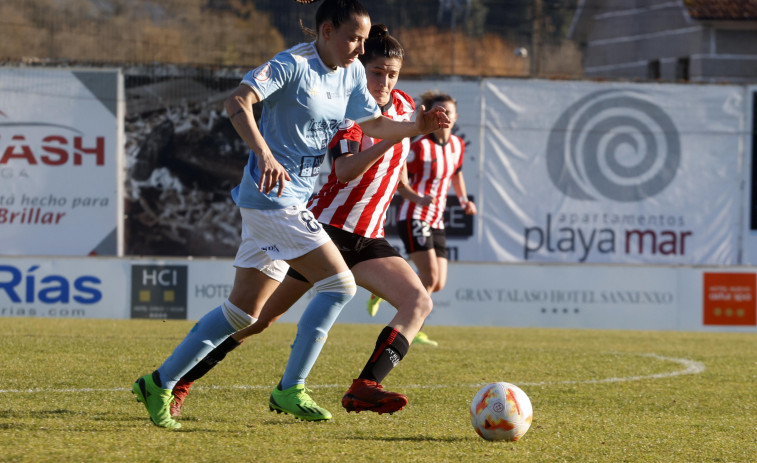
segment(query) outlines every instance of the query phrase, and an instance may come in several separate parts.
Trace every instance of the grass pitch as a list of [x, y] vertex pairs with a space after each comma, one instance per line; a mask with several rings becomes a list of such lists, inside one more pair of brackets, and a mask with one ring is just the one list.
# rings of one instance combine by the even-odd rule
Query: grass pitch
[[[481, 462], [752, 462], [757, 454], [757, 336], [753, 334], [645, 332], [449, 327], [427, 327], [429, 335], [440, 342], [440, 347], [415, 346], [384, 383], [387, 388], [408, 394], [410, 405], [395, 415], [347, 414], [340, 406], [341, 396], [363, 366], [382, 326], [376, 325], [336, 325], [307, 383], [318, 403], [332, 411], [334, 420], [313, 424], [268, 411], [268, 394], [281, 377], [296, 328], [293, 324], [279, 324], [245, 343], [196, 385], [185, 402], [182, 430], [170, 431], [153, 426], [130, 392], [132, 381], [157, 367], [192, 326], [187, 322], [38, 319], [3, 318], [0, 333], [0, 462], [74, 461], [189, 462], [261, 461], [354, 462]], [[486, 442], [477, 436], [470, 425], [468, 406], [476, 391], [487, 382], [506, 381], [519, 385], [531, 398], [535, 417], [530, 431], [518, 443]]]

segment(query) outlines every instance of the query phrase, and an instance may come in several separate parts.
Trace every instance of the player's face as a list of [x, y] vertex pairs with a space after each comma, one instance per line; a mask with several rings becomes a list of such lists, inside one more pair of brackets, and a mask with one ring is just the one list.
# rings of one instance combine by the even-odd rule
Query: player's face
[[365, 64], [367, 83], [367, 88], [380, 107], [386, 105], [391, 100], [391, 92], [397, 82], [402, 64], [401, 60], [397, 58], [378, 57]]
[[364, 43], [369, 34], [371, 25], [369, 16], [354, 16], [351, 20], [341, 24], [338, 28], [334, 28], [330, 23], [324, 24], [324, 28], [323, 33], [327, 50], [326, 57], [322, 56], [327, 65], [346, 67], [356, 60], [358, 56], [364, 53]]

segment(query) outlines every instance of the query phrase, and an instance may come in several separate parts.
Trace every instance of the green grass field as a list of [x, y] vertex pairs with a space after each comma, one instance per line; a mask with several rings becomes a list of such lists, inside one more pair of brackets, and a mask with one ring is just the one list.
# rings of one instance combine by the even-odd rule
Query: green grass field
[[[406, 409], [393, 415], [347, 414], [339, 401], [354, 376], [360, 371], [382, 326], [376, 325], [336, 325], [308, 382], [316, 400], [335, 414], [331, 422], [307, 423], [268, 411], [268, 393], [281, 377], [296, 326], [282, 323], [244, 344], [199, 383], [186, 400], [182, 430], [170, 431], [153, 426], [130, 392], [132, 381], [158, 366], [192, 325], [188, 322], [38, 319], [3, 318], [0, 333], [0, 461], [46, 461], [213, 462], [236, 461], [441, 462], [445, 461], [550, 462], [751, 462], [757, 459], [757, 336], [749, 334], [604, 331], [449, 327], [429, 327], [426, 331], [441, 343], [438, 348], [417, 345], [384, 382], [388, 389], [406, 393], [411, 400]], [[518, 384], [530, 396], [534, 409], [534, 424], [518, 443], [486, 442], [477, 436], [470, 425], [468, 406], [478, 387], [497, 380]]]

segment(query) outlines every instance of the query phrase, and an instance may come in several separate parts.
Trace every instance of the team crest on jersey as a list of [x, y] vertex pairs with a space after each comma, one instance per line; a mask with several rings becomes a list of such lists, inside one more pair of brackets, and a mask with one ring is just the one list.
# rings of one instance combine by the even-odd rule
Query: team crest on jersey
[[258, 81], [263, 82], [269, 80], [271, 76], [271, 72], [270, 63], [266, 63], [256, 68], [253, 72], [253, 77]]
[[355, 125], [355, 122], [349, 119], [345, 119], [345, 120], [341, 122], [338, 128], [340, 131], [349, 129]]

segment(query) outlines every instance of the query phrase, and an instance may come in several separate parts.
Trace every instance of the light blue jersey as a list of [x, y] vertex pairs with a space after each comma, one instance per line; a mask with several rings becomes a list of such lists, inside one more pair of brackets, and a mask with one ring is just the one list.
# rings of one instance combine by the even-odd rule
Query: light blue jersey
[[271, 60], [246, 74], [241, 83], [251, 87], [262, 101], [262, 114], [259, 125], [260, 131], [277, 161], [282, 164], [292, 179], [287, 182], [281, 197], [277, 197], [278, 185], [267, 195], [258, 191], [260, 175], [255, 154], [251, 151], [241, 184], [231, 192], [237, 206], [254, 209], [281, 209], [291, 205], [305, 203], [311, 195], [330, 141], [343, 119], [352, 119], [359, 123], [379, 117], [381, 112], [374, 99], [367, 90], [364, 66], [357, 60], [346, 68], [329, 69], [321, 60], [313, 43], [301, 44], [278, 54]]

